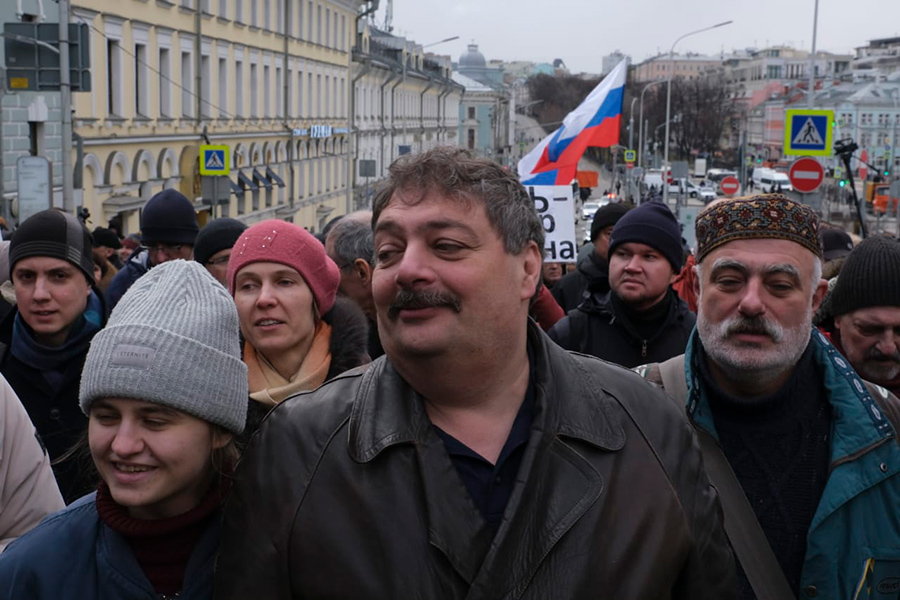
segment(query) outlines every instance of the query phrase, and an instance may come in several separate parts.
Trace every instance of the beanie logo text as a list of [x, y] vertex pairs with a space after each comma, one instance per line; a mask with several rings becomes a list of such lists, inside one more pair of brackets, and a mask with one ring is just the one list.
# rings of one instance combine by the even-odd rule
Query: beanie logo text
[[148, 370], [151, 368], [157, 349], [152, 347], [124, 344], [120, 344], [113, 350], [110, 362], [110, 366], [128, 367], [137, 369]]

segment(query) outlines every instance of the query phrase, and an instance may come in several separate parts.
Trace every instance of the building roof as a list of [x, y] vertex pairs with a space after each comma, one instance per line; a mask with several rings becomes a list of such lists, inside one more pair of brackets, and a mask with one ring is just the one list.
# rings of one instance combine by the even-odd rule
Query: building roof
[[459, 63], [459, 68], [484, 68], [486, 65], [485, 57], [479, 52], [477, 44], [468, 44], [467, 51], [460, 56]]
[[467, 92], [488, 92], [495, 91], [491, 87], [455, 71], [452, 75], [452, 80], [457, 83], [465, 87]]

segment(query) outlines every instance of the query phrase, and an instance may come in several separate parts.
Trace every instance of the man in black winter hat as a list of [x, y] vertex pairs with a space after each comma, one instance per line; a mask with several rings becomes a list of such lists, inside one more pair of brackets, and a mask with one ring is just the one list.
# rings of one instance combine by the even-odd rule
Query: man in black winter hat
[[832, 341], [863, 378], [888, 389], [896, 395], [900, 395], [900, 241], [875, 235], [861, 242], [848, 256], [835, 285], [831, 299], [835, 330]]
[[91, 340], [105, 322], [105, 308], [100, 295], [93, 287], [94, 278], [91, 233], [72, 215], [51, 208], [35, 214], [20, 225], [10, 242], [9, 259], [11, 279], [14, 285], [17, 305], [0, 324], [0, 370], [21, 400], [48, 451], [59, 487], [66, 501], [70, 502], [91, 490], [92, 482], [80, 472], [77, 458], [57, 461], [78, 442], [87, 424], [87, 419], [80, 411], [78, 397], [81, 372]]
[[194, 248], [194, 259], [206, 268], [223, 286], [227, 288], [227, 268], [232, 249], [242, 233], [247, 229], [247, 225], [240, 221], [230, 218], [218, 218], [206, 224], [197, 236]]
[[644, 203], [618, 219], [609, 240], [609, 291], [603, 292], [589, 288], [591, 294], [548, 332], [551, 338], [564, 348], [592, 355], [631, 368], [653, 361], [661, 361], [683, 353], [696, 320], [684, 301], [670, 287], [682, 266], [682, 249], [680, 228], [672, 212], [662, 203]]
[[551, 291], [555, 300], [566, 313], [574, 309], [592, 292], [605, 293], [609, 291], [608, 252], [611, 233], [618, 220], [631, 209], [633, 205], [622, 203], [611, 203], [602, 207], [595, 212], [591, 225], [591, 241], [594, 247], [589, 256], [579, 263], [576, 270], [563, 276]]
[[100, 227], [94, 229], [92, 236], [93, 238], [93, 247], [101, 253], [117, 270], [122, 268], [124, 264], [119, 256], [118, 252], [122, 246], [117, 234], [113, 230]]
[[193, 255], [194, 246], [199, 230], [195, 211], [191, 202], [181, 193], [173, 189], [166, 189], [153, 196], [144, 207], [141, 216], [142, 247], [133, 253], [126, 264], [114, 277], [106, 293], [106, 298], [110, 308], [114, 307], [132, 284], [152, 267], [171, 260], [182, 259], [190, 260]]

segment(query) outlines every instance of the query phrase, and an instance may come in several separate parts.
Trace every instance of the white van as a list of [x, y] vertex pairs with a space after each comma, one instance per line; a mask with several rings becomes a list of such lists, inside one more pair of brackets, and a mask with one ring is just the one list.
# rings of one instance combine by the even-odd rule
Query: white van
[[768, 168], [754, 168], [752, 179], [754, 186], [760, 191], [764, 193], [771, 193], [780, 190], [784, 192], [792, 191], [792, 187], [787, 174]]

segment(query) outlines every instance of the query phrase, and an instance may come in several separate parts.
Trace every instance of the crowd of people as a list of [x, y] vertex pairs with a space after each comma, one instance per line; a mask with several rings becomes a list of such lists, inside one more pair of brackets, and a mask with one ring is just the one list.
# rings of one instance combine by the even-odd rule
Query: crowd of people
[[880, 598], [900, 574], [900, 441], [900, 241], [876, 235], [856, 243], [841, 229], [822, 227], [812, 210], [778, 193], [712, 201], [696, 218], [696, 249], [686, 249], [676, 217], [660, 202], [607, 204], [594, 214], [588, 244], [572, 267], [543, 260], [544, 231], [529, 194], [514, 174], [465, 150], [443, 147], [397, 160], [369, 210], [342, 216], [317, 235], [286, 221], [212, 220], [201, 229], [191, 201], [173, 189], [150, 198], [140, 217], [140, 234], [123, 237], [114, 227], [89, 230], [74, 216], [52, 208], [26, 219], [0, 249], [0, 356], [0, 597], [9, 598], [509, 598]]

